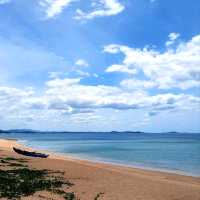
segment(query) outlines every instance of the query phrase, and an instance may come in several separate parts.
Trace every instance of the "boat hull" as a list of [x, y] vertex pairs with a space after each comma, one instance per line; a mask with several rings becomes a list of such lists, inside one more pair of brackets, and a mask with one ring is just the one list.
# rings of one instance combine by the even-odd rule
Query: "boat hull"
[[25, 156], [34, 157], [42, 158], [46, 158], [50, 155], [40, 153], [27, 151], [23, 150], [13, 147], [13, 150], [17, 153]]

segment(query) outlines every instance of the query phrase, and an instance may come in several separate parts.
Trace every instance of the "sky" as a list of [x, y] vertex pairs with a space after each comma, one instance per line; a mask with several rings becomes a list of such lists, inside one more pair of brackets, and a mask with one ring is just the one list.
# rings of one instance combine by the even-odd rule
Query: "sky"
[[43, 130], [83, 131], [123, 131], [127, 130], [134, 131], [159, 132], [177, 131], [182, 132], [200, 132], [200, 4], [199, 0], [188, 1], [180, 0], [84, 0], [0, 0], [0, 129], [14, 129], [21, 128]]

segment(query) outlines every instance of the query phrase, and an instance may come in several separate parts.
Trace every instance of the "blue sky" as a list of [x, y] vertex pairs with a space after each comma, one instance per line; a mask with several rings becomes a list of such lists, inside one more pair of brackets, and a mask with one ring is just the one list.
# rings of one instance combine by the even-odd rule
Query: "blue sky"
[[168, 131], [200, 132], [200, 12], [200, 2], [196, 0], [192, 2], [180, 0], [173, 1], [151, 0], [31, 0], [0, 0], [0, 114], [0, 127], [5, 129], [16, 128], [27, 128], [47, 130], [87, 131], [134, 130], [157, 132]]

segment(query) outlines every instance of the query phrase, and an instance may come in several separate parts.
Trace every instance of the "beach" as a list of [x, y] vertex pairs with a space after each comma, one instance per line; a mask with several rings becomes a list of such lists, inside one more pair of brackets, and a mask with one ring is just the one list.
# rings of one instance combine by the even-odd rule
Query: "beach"
[[[75, 159], [65, 156], [66, 157], [54, 154], [50, 154], [49, 158], [45, 159], [25, 157], [25, 158], [28, 158], [28, 166], [35, 169], [40, 169], [57, 170], [65, 172], [64, 177], [75, 184], [68, 191], [73, 191], [80, 200], [94, 200], [95, 198], [105, 200], [200, 200], [200, 177], [185, 176], [176, 174], [153, 171], [133, 168], [101, 163], [97, 163], [93, 162]], [[13, 146], [18, 147], [25, 148], [14, 140], [0, 139], [0, 158], [5, 157], [24, 158], [24, 156], [16, 154], [12, 149]], [[60, 197], [54, 196], [52, 197], [50, 193], [44, 191], [37, 193], [30, 197], [24, 197], [21, 199], [39, 199], [46, 198], [61, 199]]]

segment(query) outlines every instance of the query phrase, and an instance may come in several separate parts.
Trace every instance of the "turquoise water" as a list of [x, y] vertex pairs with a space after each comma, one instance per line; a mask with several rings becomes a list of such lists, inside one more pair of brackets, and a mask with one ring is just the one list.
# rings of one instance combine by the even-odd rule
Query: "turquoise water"
[[157, 169], [165, 171], [172, 171], [189, 175], [200, 176], [200, 134], [184, 134], [177, 133], [165, 134], [137, 133], [139, 134], [131, 133], [11, 133], [7, 134], [0, 134], [0, 137], [5, 137], [16, 138], [26, 145], [43, 150], [49, 150], [54, 152], [63, 153], [85, 159], [107, 162], [131, 166], [146, 168]]

